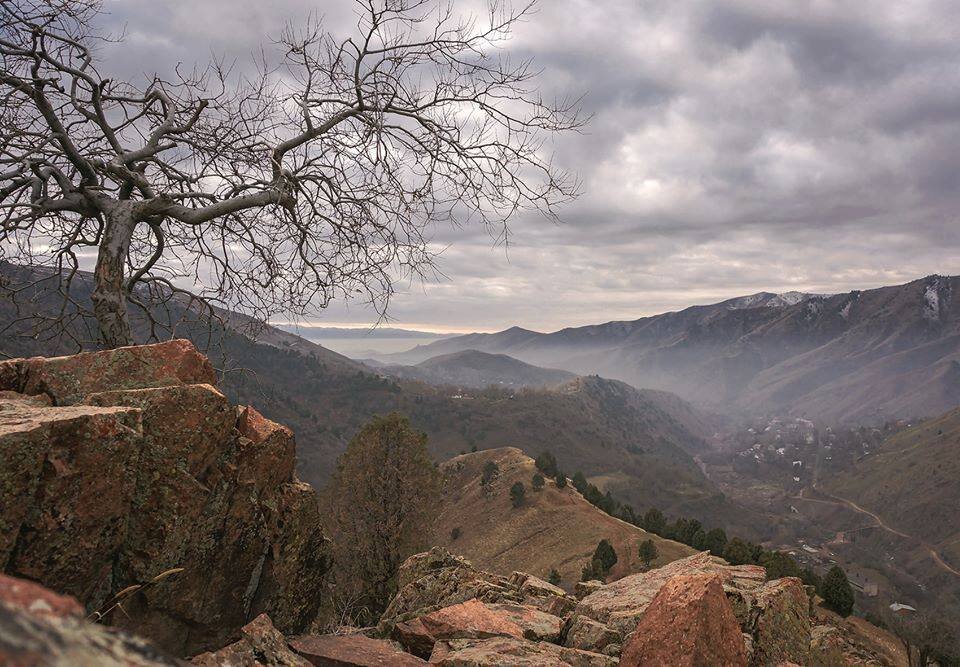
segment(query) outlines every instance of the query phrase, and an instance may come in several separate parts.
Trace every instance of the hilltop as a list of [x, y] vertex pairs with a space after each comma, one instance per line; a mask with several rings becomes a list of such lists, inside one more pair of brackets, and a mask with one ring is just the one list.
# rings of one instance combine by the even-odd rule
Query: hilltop
[[[531, 479], [537, 471], [533, 459], [516, 448], [508, 447], [461, 455], [441, 464], [445, 482], [443, 504], [432, 543], [460, 553], [480, 567], [506, 576], [519, 569], [545, 579], [554, 567], [560, 574], [563, 588], [571, 590], [580, 577], [581, 569], [588, 564], [599, 541], [606, 538], [614, 547], [619, 560], [610, 573], [611, 580], [644, 570], [638, 555], [638, 544], [649, 538], [656, 544], [659, 555], [652, 566], [656, 567], [696, 553], [691, 547], [665, 539], [608, 515], [588, 502], [570, 484], [561, 489], [549, 478], [540, 492], [532, 490]], [[513, 508], [508, 490], [517, 481], [526, 486], [526, 499], [520, 508]], [[494, 462], [500, 471], [486, 490], [481, 483], [482, 470], [490, 462]]]
[[493, 334], [472, 334], [421, 345], [392, 359], [406, 364], [467, 348], [509, 355], [528, 363], [565, 369], [580, 374], [599, 374], [638, 386], [671, 391], [697, 404], [726, 411], [790, 414], [830, 421], [876, 422], [891, 418], [933, 416], [957, 406], [960, 388], [960, 277], [930, 276], [901, 285], [830, 295], [762, 293], [630, 321], [620, 321], [543, 333], [516, 328]]
[[574, 379], [575, 374], [563, 370], [543, 368], [522, 362], [507, 355], [482, 352], [474, 350], [464, 350], [430, 358], [412, 366], [385, 364], [376, 364], [377, 372], [391, 377], [416, 380], [436, 385], [445, 385], [478, 389], [493, 385], [509, 388], [532, 387], [547, 387], [564, 383]]

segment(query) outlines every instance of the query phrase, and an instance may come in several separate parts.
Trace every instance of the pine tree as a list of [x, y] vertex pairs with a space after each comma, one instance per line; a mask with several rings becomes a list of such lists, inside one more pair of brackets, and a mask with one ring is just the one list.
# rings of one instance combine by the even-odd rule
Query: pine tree
[[538, 472], [533, 475], [532, 482], [532, 488], [537, 492], [541, 491], [545, 484], [545, 480], [543, 475]]
[[652, 563], [659, 556], [657, 547], [651, 539], [647, 539], [640, 543], [639, 548], [639, 556], [644, 565], [645, 568], [649, 569]]
[[549, 476], [555, 476], [558, 471], [557, 461], [551, 452], [547, 451], [548, 452], [543, 452], [536, 457], [535, 464], [538, 470]]
[[567, 484], [567, 479], [565, 473], [558, 471], [554, 479], [558, 489], [565, 488]]
[[725, 531], [721, 528], [714, 528], [706, 533], [705, 546], [713, 555], [722, 557], [725, 548], [727, 543], [727, 537]]
[[600, 566], [600, 570], [604, 575], [615, 565], [618, 560], [615, 550], [608, 540], [602, 539], [598, 544], [593, 555], [593, 559], [599, 562]]
[[664, 516], [660, 510], [654, 507], [649, 509], [645, 514], [642, 521], [642, 527], [647, 531], [659, 535], [663, 535], [666, 525], [666, 521]]
[[515, 482], [510, 489], [510, 496], [513, 508], [519, 508], [522, 504], [525, 498], [525, 488], [522, 482]]
[[844, 570], [838, 566], [833, 566], [823, 579], [821, 587], [820, 594], [823, 598], [826, 606], [843, 616], [847, 616], [852, 612], [854, 604], [854, 594]]
[[588, 485], [587, 481], [585, 477], [581, 471], [577, 471], [574, 475], [572, 479], [572, 484], [574, 488], [582, 494], [584, 494], [587, 489]]
[[384, 417], [378, 417], [362, 428], [339, 458], [329, 489], [331, 523], [338, 586], [356, 597], [372, 617], [361, 620], [372, 621], [379, 615], [395, 591], [395, 572], [405, 558], [427, 546], [424, 540], [436, 511], [440, 488], [439, 474], [426, 449], [426, 436], [412, 429], [407, 418], [395, 413]]
[[750, 564], [753, 560], [753, 555], [750, 545], [738, 537], [733, 537], [727, 544], [723, 553], [723, 558], [731, 564], [737, 565]]

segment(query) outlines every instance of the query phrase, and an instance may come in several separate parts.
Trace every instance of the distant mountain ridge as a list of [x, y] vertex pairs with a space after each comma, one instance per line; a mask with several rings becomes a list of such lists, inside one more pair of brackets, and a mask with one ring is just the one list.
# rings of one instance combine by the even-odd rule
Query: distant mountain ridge
[[803, 415], [826, 420], [869, 422], [893, 418], [938, 415], [960, 403], [960, 277], [930, 276], [901, 285], [829, 295], [761, 293], [630, 321], [620, 321], [540, 333], [516, 327], [495, 334], [471, 334], [422, 345], [392, 358], [410, 364], [433, 356], [469, 349], [509, 355], [528, 363], [618, 379], [639, 387], [672, 391], [686, 399], [714, 409]]
[[390, 377], [422, 381], [434, 385], [446, 385], [470, 388], [480, 388], [495, 386], [510, 388], [555, 386], [572, 380], [577, 376], [567, 371], [534, 366], [502, 354], [494, 354], [472, 350], [465, 350], [431, 358], [412, 366], [375, 364], [376, 371]]

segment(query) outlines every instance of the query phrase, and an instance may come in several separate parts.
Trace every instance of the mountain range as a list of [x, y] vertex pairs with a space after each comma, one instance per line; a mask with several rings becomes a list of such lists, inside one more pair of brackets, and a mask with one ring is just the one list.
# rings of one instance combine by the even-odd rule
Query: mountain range
[[637, 387], [670, 391], [698, 405], [722, 412], [791, 414], [829, 421], [875, 422], [893, 418], [934, 416], [960, 404], [960, 277], [930, 276], [901, 285], [831, 295], [762, 293], [629, 321], [619, 321], [542, 333], [516, 327], [494, 334], [468, 334], [430, 343], [384, 358], [394, 363], [415, 364], [434, 357], [469, 350], [508, 355], [526, 363], [618, 379]]

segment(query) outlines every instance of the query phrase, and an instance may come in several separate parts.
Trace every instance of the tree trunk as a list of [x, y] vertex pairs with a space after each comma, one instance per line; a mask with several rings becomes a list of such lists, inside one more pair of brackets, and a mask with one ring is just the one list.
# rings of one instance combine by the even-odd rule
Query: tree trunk
[[94, 306], [94, 313], [99, 325], [101, 344], [106, 349], [114, 348], [134, 344], [127, 312], [124, 280], [125, 266], [133, 231], [136, 225], [136, 220], [129, 206], [121, 205], [106, 215], [104, 232], [101, 241], [95, 271], [95, 288], [91, 296]]

